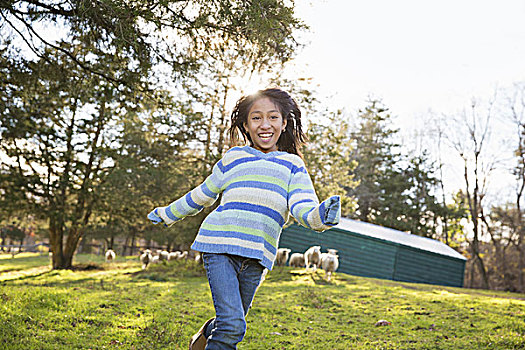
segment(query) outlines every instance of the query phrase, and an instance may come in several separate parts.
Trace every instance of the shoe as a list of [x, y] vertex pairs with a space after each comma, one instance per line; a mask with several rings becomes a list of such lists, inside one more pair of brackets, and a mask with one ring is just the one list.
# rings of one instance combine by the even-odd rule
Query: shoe
[[206, 346], [207, 342], [207, 340], [204, 333], [207, 327], [215, 318], [210, 318], [212, 319], [207, 320], [199, 330], [196, 334], [194, 334], [190, 340], [189, 346], [189, 350], [204, 350]]

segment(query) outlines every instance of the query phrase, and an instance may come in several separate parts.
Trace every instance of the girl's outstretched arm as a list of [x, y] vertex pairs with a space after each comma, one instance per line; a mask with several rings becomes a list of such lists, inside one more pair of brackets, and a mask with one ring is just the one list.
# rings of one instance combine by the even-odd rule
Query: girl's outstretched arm
[[162, 223], [167, 227], [189, 215], [195, 215], [205, 207], [211, 206], [215, 202], [222, 191], [223, 183], [222, 161], [218, 161], [214, 166], [211, 174], [203, 183], [180, 198], [176, 200], [167, 206], [163, 207], [158, 207], [149, 213], [147, 217], [154, 224]]
[[289, 185], [288, 196], [288, 204], [290, 212], [297, 220], [301, 225], [319, 232], [323, 231], [339, 223], [341, 209], [340, 196], [333, 196], [320, 203], [316, 194], [310, 177], [303, 163], [301, 166], [296, 166], [292, 171], [292, 177]]

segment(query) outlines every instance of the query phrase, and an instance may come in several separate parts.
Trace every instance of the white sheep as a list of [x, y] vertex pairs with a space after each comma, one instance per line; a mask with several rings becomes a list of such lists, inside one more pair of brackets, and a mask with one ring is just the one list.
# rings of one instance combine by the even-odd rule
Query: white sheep
[[289, 266], [294, 267], [301, 267], [301, 268], [305, 266], [304, 254], [300, 253], [294, 253], [290, 255]]
[[164, 250], [160, 251], [158, 251], [159, 260], [162, 261], [168, 261], [169, 259], [169, 255], [168, 251]]
[[105, 254], [105, 260], [106, 262], [110, 262], [114, 260], [116, 256], [115, 252], [111, 249], [108, 249]]
[[177, 258], [177, 260], [181, 260], [186, 259], [188, 255], [188, 251], [183, 251]]
[[321, 253], [320, 265], [322, 269], [323, 260], [330, 254], [335, 255], [337, 256], [338, 250], [334, 249], [329, 249], [328, 248], [327, 253]]
[[339, 250], [333, 249], [327, 249], [328, 254], [330, 254], [337, 255], [338, 251]]
[[160, 262], [159, 255], [154, 255], [151, 260], [151, 263], [154, 264], [159, 264]]
[[202, 254], [200, 252], [197, 252], [196, 256], [195, 254], [195, 260], [197, 263], [201, 263], [202, 261]]
[[147, 268], [147, 267], [152, 261], [152, 257], [151, 250], [147, 249], [143, 251], [143, 252], [139, 257], [142, 264], [142, 268], [143, 270]]
[[319, 246], [312, 246], [304, 253], [304, 257], [306, 268], [308, 270], [311, 264], [313, 267], [313, 271], [316, 271], [317, 267], [320, 265], [321, 255], [321, 247]]
[[276, 262], [275, 262], [277, 266], [284, 266], [288, 260], [291, 250], [287, 248], [279, 248], [277, 251], [276, 258]]
[[337, 254], [337, 250], [333, 249], [335, 250], [328, 250], [328, 253], [323, 253], [322, 255], [321, 264], [321, 268], [325, 271], [327, 278], [328, 281], [330, 281], [332, 273], [336, 271], [339, 267], [339, 263]]
[[168, 261], [177, 260], [178, 260], [178, 259], [181, 254], [181, 252], [180, 251], [176, 251], [174, 252], [170, 252], [168, 256]]

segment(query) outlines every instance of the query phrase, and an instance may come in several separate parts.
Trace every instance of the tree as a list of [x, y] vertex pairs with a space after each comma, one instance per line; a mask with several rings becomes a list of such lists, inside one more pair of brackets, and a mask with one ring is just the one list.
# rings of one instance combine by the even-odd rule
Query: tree
[[[1, 233], [0, 233], [2, 240], [2, 245], [4, 245], [8, 239], [10, 240], [10, 244], [12, 245], [17, 241], [19, 242], [20, 248], [22, 245], [26, 235], [26, 233], [23, 229], [18, 226], [13, 224], [14, 225], [10, 225], [3, 227], [0, 229]], [[12, 251], [12, 247], [8, 247], [8, 252]], [[3, 251], [3, 246], [2, 249]]]
[[[348, 216], [355, 211], [355, 202], [353, 198], [346, 196], [347, 189], [354, 188], [356, 184], [351, 173], [354, 169], [356, 164], [350, 160], [351, 145], [348, 136], [348, 124], [343, 118], [341, 111], [334, 113], [328, 113], [325, 123], [315, 120], [310, 120], [307, 132], [308, 143], [303, 152], [305, 161], [315, 189], [318, 196], [323, 199], [336, 195], [341, 195], [341, 216]], [[317, 112], [315, 117], [319, 118], [321, 113]]]
[[[519, 221], [519, 212], [511, 205], [503, 205], [491, 208], [490, 215], [482, 215], [483, 222], [490, 235], [493, 249], [494, 262], [492, 269], [494, 272], [491, 280], [491, 284], [493, 288], [499, 287], [508, 291], [515, 291], [519, 290], [519, 280], [517, 288], [514, 287], [514, 282], [515, 276], [512, 270], [516, 271], [520, 270], [518, 266], [524, 264], [517, 261], [517, 268], [513, 269], [511, 259], [509, 259], [509, 253], [514, 242], [519, 241], [519, 229], [516, 225]], [[490, 272], [492, 266], [488, 264]]]
[[379, 180], [380, 194], [377, 209], [377, 215], [374, 222], [378, 224], [430, 238], [435, 238], [440, 218], [445, 210], [433, 194], [438, 182], [434, 176], [435, 170], [429, 162], [426, 152], [411, 158], [404, 156], [397, 162], [390, 167], [385, 169]]
[[424, 152], [402, 153], [399, 146], [395, 141], [398, 131], [390, 127], [392, 117], [379, 100], [371, 100], [366, 107], [358, 112], [355, 130], [352, 134], [353, 144], [351, 159], [358, 163], [353, 173], [359, 185], [354, 189], [349, 189], [348, 194], [357, 198], [358, 208], [354, 216], [359, 220], [373, 223], [427, 237], [438, 238], [438, 231], [445, 229], [441, 225], [448, 222], [447, 216], [452, 209], [448, 208], [445, 203], [440, 203], [436, 197], [437, 189], [439, 182], [435, 175], [437, 170], [428, 153]]
[[510, 236], [510, 241], [518, 252], [517, 276], [518, 274], [517, 290], [522, 292], [525, 291], [525, 280], [524, 276], [525, 266], [525, 248], [522, 246], [525, 241], [525, 225], [523, 204], [525, 188], [525, 84], [516, 84], [512, 95], [508, 98], [507, 105], [509, 113], [509, 118], [516, 128], [517, 141], [515, 151], [516, 164], [513, 170], [513, 174], [516, 180], [515, 185], [515, 194], [514, 203], [505, 210], [501, 210], [499, 214], [501, 223], [508, 228]]
[[[234, 49], [247, 58], [254, 67], [289, 60], [297, 43], [293, 36], [293, 31], [305, 27], [294, 15], [292, 6], [280, 0], [270, 0], [262, 2], [249, 2], [238, 0], [204, 2], [200, 1], [154, 0], [145, 2], [129, 1], [112, 1], [96, 2], [92, 1], [58, 2], [48, 0], [5, 2], [0, 3], [0, 15], [5, 23], [0, 27], [5, 37], [10, 36], [16, 40], [15, 45], [25, 45], [35, 57], [46, 58], [45, 51], [51, 49], [61, 52], [66, 59], [74, 63], [86, 74], [94, 74], [117, 85], [133, 85], [143, 91], [151, 91], [146, 83], [138, 85], [122, 76], [107, 74], [103, 66], [98, 65], [98, 56], [123, 54], [131, 59], [127, 70], [144, 76], [152, 73], [152, 69], [160, 64], [167, 66], [175, 77], [186, 73], [217, 52]], [[79, 40], [94, 55], [88, 56], [74, 49]], [[166, 74], [165, 70], [160, 70], [157, 79]]]
[[351, 173], [358, 182], [357, 187], [348, 189], [348, 196], [357, 198], [357, 210], [354, 216], [359, 220], [367, 222], [374, 222], [380, 209], [381, 183], [386, 178], [391, 176], [386, 174], [392, 170], [401, 155], [394, 149], [398, 146], [392, 141], [392, 135], [396, 133], [397, 129], [390, 129], [388, 125], [391, 117], [387, 110], [379, 100], [370, 100], [365, 108], [358, 111], [355, 131], [350, 133], [353, 140], [353, 149], [349, 160], [358, 164]]
[[[482, 288], [489, 289], [489, 281], [486, 268], [481, 255], [480, 246], [480, 239], [485, 232], [483, 230], [483, 224], [487, 218], [483, 211], [484, 199], [487, 192], [487, 186], [489, 177], [495, 166], [495, 159], [490, 157], [487, 153], [487, 145], [488, 141], [494, 101], [490, 101], [485, 114], [481, 116], [478, 113], [477, 104], [473, 99], [470, 113], [464, 112], [462, 120], [458, 120], [449, 132], [448, 136], [449, 141], [463, 161], [464, 194], [468, 204], [469, 216], [473, 228], [472, 233], [472, 237], [469, 241], [469, 246], [473, 260], [469, 273], [469, 280], [472, 287], [474, 282], [475, 267], [481, 276], [481, 284]], [[467, 139], [463, 135], [468, 135]]]
[[[0, 14], [4, 20], [1, 30], [7, 39], [1, 43], [1, 80], [6, 89], [0, 93], [2, 106], [0, 113], [1, 150], [8, 158], [3, 165], [7, 181], [2, 186], [17, 188], [21, 198], [35, 208], [38, 214], [48, 219], [54, 268], [70, 268], [74, 252], [94, 213], [103, 225], [114, 224], [118, 213], [103, 214], [99, 205], [115, 208], [118, 204], [107, 199], [108, 187], [120, 185], [112, 175], [124, 154], [117, 152], [123, 144], [123, 122], [132, 114], [140, 115], [153, 106], [172, 107], [170, 96], [157, 89], [164, 76], [177, 78], [198, 67], [207, 58], [223, 50], [236, 49], [247, 57], [253, 68], [287, 60], [297, 45], [291, 33], [302, 26], [293, 15], [293, 9], [278, 1], [253, 4], [237, 1], [207, 3], [170, 1], [166, 2], [82, 2], [66, 3], [21, 1], [0, 4]], [[39, 24], [53, 28], [60, 27], [64, 35], [53, 42]], [[27, 55], [27, 51], [14, 49], [21, 43], [25, 43], [35, 56]]]

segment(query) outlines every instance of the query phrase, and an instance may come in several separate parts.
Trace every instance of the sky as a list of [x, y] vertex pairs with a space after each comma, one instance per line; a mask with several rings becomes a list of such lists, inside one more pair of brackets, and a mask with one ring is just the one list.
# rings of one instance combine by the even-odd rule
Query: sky
[[[381, 99], [394, 117], [396, 125], [403, 135], [411, 135], [415, 129], [425, 127], [425, 117], [432, 113], [453, 114], [468, 106], [472, 98], [489, 99], [497, 88], [506, 88], [517, 82], [525, 82], [525, 0], [360, 0], [295, 0], [296, 15], [309, 26], [310, 30], [297, 36], [299, 42], [305, 45], [297, 54], [295, 59], [289, 66], [296, 76], [312, 77], [314, 83], [318, 84], [319, 99], [330, 105], [332, 111], [341, 108], [353, 112], [365, 106], [369, 97]], [[446, 176], [456, 182], [453, 187], [461, 186], [460, 181], [462, 174], [457, 171], [461, 166], [456, 157]], [[500, 126], [493, 130], [494, 140], [509, 132]], [[510, 180], [508, 176], [496, 181], [505, 184]]]
[[[355, 111], [365, 106], [368, 97], [380, 98], [389, 109], [401, 133], [410, 134], [417, 128], [425, 127], [424, 116], [430, 112], [447, 115], [456, 115], [470, 106], [472, 99], [488, 101], [497, 90], [507, 88], [518, 82], [525, 82], [525, 0], [445, 0], [435, 1], [413, 0], [371, 0], [363, 1], [341, 0], [296, 1], [296, 13], [311, 29], [297, 38], [306, 45], [298, 54], [291, 68], [298, 74], [315, 78], [321, 99], [335, 107]], [[462, 187], [462, 165], [459, 158], [451, 158], [445, 176], [453, 188]], [[511, 192], [508, 182], [513, 180], [505, 169], [494, 175], [493, 188], [496, 193]], [[509, 129], [499, 120], [499, 126], [491, 130], [493, 141], [504, 138]], [[494, 143], [493, 148], [503, 147]]]
[[334, 103], [353, 108], [362, 107], [368, 96], [380, 97], [391, 110], [406, 122], [429, 109], [447, 112], [456, 111], [470, 101], [472, 97], [490, 96], [495, 88], [525, 80], [525, 0], [445, 0], [435, 1], [413, 0], [370, 0], [364, 1], [342, 0], [328, 0], [306, 1], [296, 1], [296, 14], [310, 26], [310, 32], [300, 36], [300, 41], [307, 44], [296, 59], [296, 65], [310, 74], [320, 85], [320, 92], [327, 96], [332, 96]]

